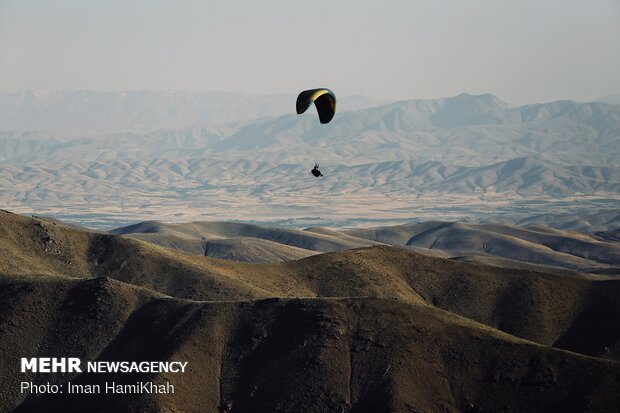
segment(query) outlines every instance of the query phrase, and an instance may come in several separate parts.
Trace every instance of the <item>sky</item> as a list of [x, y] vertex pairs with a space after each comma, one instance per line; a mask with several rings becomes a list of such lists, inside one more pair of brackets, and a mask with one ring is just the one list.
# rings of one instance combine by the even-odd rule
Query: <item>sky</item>
[[620, 0], [440, 0], [327, 0], [290, 1], [188, 0], [0, 0], [0, 93], [27, 90], [172, 90], [227, 91], [254, 94], [295, 93], [313, 87], [329, 87], [341, 95], [360, 95], [389, 100], [452, 96], [461, 93], [492, 93], [509, 103], [521, 104], [562, 99], [591, 100], [620, 92]]

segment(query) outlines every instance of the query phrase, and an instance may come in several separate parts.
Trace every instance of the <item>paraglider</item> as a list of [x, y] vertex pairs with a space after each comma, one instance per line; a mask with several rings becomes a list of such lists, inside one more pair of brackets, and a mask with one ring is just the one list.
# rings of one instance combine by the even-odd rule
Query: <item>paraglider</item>
[[[336, 96], [332, 90], [324, 88], [304, 90], [297, 96], [296, 107], [297, 114], [302, 114], [314, 103], [315, 107], [316, 107], [319, 118], [321, 124], [327, 124], [333, 119], [336, 108]], [[311, 171], [311, 174], [316, 177], [322, 177], [323, 175], [319, 169], [318, 163], [315, 163], [314, 167]]]
[[323, 175], [319, 169], [319, 167], [318, 163], [315, 163], [314, 167], [311, 171], [312, 175], [316, 177], [322, 177]]

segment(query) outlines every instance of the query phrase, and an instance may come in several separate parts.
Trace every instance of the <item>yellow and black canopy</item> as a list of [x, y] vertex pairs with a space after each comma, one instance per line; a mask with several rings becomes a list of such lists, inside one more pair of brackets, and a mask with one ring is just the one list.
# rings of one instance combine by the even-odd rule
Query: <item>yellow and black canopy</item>
[[325, 124], [330, 122], [334, 116], [336, 108], [336, 97], [333, 91], [325, 88], [319, 88], [304, 91], [299, 94], [297, 98], [296, 105], [297, 114], [303, 114], [311, 105], [313, 101], [315, 104], [321, 124]]

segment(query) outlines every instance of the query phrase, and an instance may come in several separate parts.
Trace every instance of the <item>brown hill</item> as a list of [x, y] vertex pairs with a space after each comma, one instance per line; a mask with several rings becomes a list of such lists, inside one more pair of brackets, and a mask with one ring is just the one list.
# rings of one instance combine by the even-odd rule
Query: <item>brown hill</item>
[[[268, 264], [242, 263], [203, 257], [121, 236], [78, 229], [60, 223], [0, 212], [0, 346], [3, 350], [1, 380], [0, 409], [9, 410], [20, 404], [21, 411], [59, 410], [132, 411], [368, 411], [612, 411], [620, 405], [620, 397], [614, 390], [620, 382], [620, 280], [560, 270], [545, 272], [543, 267], [513, 268], [424, 255], [408, 249], [379, 246], [316, 255], [301, 260]], [[108, 380], [134, 382], [139, 380], [174, 381], [180, 392], [173, 396], [135, 395], [131, 397], [64, 398], [23, 396], [16, 391], [16, 381], [31, 380], [15, 370], [20, 356], [79, 356], [86, 360], [142, 360], [176, 359], [189, 361], [193, 371], [177, 377], [171, 375], [148, 377], [130, 375], [65, 377], [60, 375], [37, 375], [32, 381], [91, 383]]]
[[608, 231], [603, 231], [593, 233], [595, 237], [604, 241], [616, 242], [620, 242], [620, 228], [617, 229]]
[[258, 238], [245, 237], [229, 238], [198, 239], [172, 236], [155, 233], [131, 233], [128, 237], [145, 241], [168, 248], [176, 249], [196, 255], [201, 255], [241, 262], [278, 262], [298, 259], [317, 254], [318, 252]]
[[318, 254], [319, 252], [314, 251], [282, 244], [267, 240], [256, 238], [239, 237], [232, 239], [217, 239], [206, 241], [205, 250], [205, 256], [241, 262], [246, 262], [263, 263], [289, 261], [303, 258]]
[[198, 222], [183, 224], [167, 224], [150, 221], [111, 231], [160, 245], [196, 254], [248, 262], [273, 262], [288, 261], [310, 256], [318, 252], [329, 252], [374, 245], [404, 246], [427, 255], [450, 257], [463, 257], [474, 261], [494, 263], [504, 262], [509, 266], [523, 267], [520, 263], [525, 263], [602, 274], [616, 275], [620, 264], [620, 246], [613, 231], [590, 233], [554, 229], [540, 225], [521, 226], [511, 225], [432, 221], [406, 225], [337, 231], [321, 228], [309, 228], [302, 231], [226, 222]]
[[[3, 359], [1, 405], [16, 412], [49, 411], [84, 412], [134, 411], [233, 412], [277, 411], [325, 412], [330, 411], [372, 412], [439, 411], [614, 411], [619, 405], [620, 363], [582, 356], [522, 340], [453, 314], [424, 305], [397, 300], [370, 298], [326, 299], [274, 299], [249, 302], [196, 302], [164, 297], [109, 279], [79, 281], [52, 277], [29, 279], [22, 277], [2, 277], [1, 284], [2, 320], [15, 320], [3, 326], [0, 341]], [[134, 374], [29, 375], [17, 372], [17, 358], [23, 356], [68, 354], [95, 360], [183, 360], [189, 363], [188, 373]], [[129, 385], [138, 381], [169, 382], [175, 386], [175, 394], [99, 395], [63, 395], [23, 396], [13, 391], [20, 381], [105, 385], [106, 380]]]
[[[275, 297], [299, 298], [328, 297], [368, 297], [391, 298], [430, 305], [465, 316], [517, 336], [547, 345], [562, 343], [565, 348], [591, 355], [620, 359], [620, 348], [617, 343], [620, 333], [620, 318], [608, 316], [620, 313], [620, 303], [617, 299], [620, 280], [553, 271], [543, 272], [539, 266], [532, 269], [502, 267], [422, 255], [408, 250], [383, 246], [323, 254], [291, 262], [260, 265], [205, 258], [119, 236], [80, 230], [41, 219], [33, 219], [11, 214], [0, 214], [0, 228], [13, 230], [0, 239], [2, 250], [11, 252], [0, 261], [0, 273], [52, 275], [86, 278], [109, 277], [175, 297], [197, 300], [242, 300]], [[586, 328], [590, 345], [586, 351], [583, 345], [562, 339], [570, 332]], [[590, 314], [602, 315], [584, 325], [580, 320]]]
[[573, 231], [564, 231], [541, 226], [522, 227], [513, 225], [487, 224], [475, 224], [456, 222], [429, 221], [423, 223], [366, 229], [358, 229], [345, 231], [350, 235], [391, 245], [412, 246], [444, 250], [456, 255], [480, 255], [495, 256], [523, 262], [560, 267], [585, 271], [596, 270], [620, 264], [620, 245], [590, 234]]
[[169, 224], [153, 221], [148, 221], [112, 230], [111, 233], [120, 235], [137, 234], [154, 234], [163, 239], [170, 236], [183, 239], [190, 239], [208, 241], [216, 239], [245, 238], [253, 238], [271, 241], [281, 244], [312, 251], [321, 252], [330, 252], [381, 244], [378, 242], [351, 236], [347, 234], [323, 229], [310, 229], [305, 231], [292, 229], [272, 228], [249, 224], [230, 222], [196, 222], [180, 224]]

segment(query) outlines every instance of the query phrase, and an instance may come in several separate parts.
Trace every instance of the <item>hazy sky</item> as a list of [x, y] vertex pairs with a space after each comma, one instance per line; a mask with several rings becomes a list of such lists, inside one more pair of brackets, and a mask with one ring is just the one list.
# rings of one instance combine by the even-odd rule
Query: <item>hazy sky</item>
[[492, 93], [509, 102], [522, 103], [568, 98], [586, 100], [620, 92], [620, 0], [463, 0], [459, 1], [405, 0], [306, 0], [219, 1], [161, 0], [0, 0], [0, 91], [43, 89], [133, 90], [138, 89], [219, 90], [258, 94], [293, 93], [305, 88], [327, 85], [342, 95], [361, 94], [382, 99], [400, 99], [451, 96], [462, 92]]

